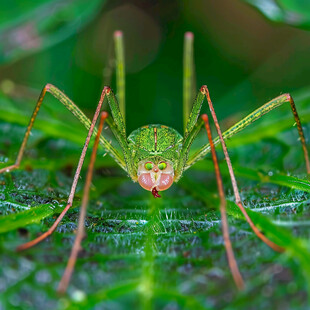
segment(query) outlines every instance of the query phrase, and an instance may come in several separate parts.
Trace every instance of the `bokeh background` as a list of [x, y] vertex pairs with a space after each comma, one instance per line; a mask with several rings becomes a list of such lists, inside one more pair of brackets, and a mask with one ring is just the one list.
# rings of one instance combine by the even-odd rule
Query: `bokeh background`
[[296, 6], [299, 10], [294, 13], [294, 5], [289, 6], [290, 1], [281, 1], [281, 6], [272, 1], [257, 2], [257, 6], [265, 10], [270, 18], [285, 22], [271, 22], [258, 10], [244, 1], [111, 1], [98, 1], [39, 1], [35, 4], [25, 1], [10, 2], [1, 6], [1, 63], [0, 76], [1, 80], [8, 79], [20, 85], [39, 90], [48, 82], [53, 84], [62, 90], [82, 108], [91, 114], [98, 100], [103, 85], [115, 85], [113, 74], [113, 32], [119, 29], [124, 31], [126, 55], [126, 73], [127, 116], [128, 132], [147, 123], [161, 123], [170, 125], [182, 132], [182, 70], [183, 36], [186, 31], [192, 31], [195, 35], [195, 60], [197, 79], [197, 88], [204, 84], [208, 85], [217, 108], [220, 120], [238, 112], [246, 112], [283, 93], [309, 86], [310, 67], [309, 58], [309, 33], [305, 30], [292, 27], [288, 23], [306, 28], [309, 8], [305, 2], [297, 1]]
[[[310, 185], [305, 172], [305, 165], [292, 115], [287, 106], [279, 108], [227, 142], [244, 204], [253, 220], [267, 236], [288, 249], [284, 254], [275, 253], [255, 236], [236, 207], [225, 162], [218, 148], [228, 206], [231, 239], [238, 263], [247, 285], [245, 292], [238, 292], [228, 268], [221, 230], [219, 204], [212, 163], [209, 157], [186, 171], [180, 182], [164, 193], [162, 200], [154, 200], [151, 195], [132, 182], [109, 157], [98, 156], [86, 222], [87, 235], [67, 294], [60, 297], [56, 291], [74, 240], [86, 168], [82, 172], [73, 207], [50, 238], [27, 252], [15, 253], [16, 246], [36, 237], [49, 228], [65, 204], [86, 132], [62, 105], [48, 95], [36, 122], [20, 169], [0, 176], [0, 310], [13, 309], [162, 309], [166, 310], [187, 309], [256, 309], [306, 310], [310, 303], [309, 232], [310, 214], [309, 197]], [[104, 85], [110, 85], [117, 92], [115, 85], [113, 32], [120, 29], [124, 32], [126, 69], [126, 115], [127, 133], [148, 123], [161, 123], [175, 128], [182, 133], [183, 38], [186, 31], [194, 32], [194, 50], [197, 91], [202, 84], [208, 85], [222, 127], [227, 128], [262, 104], [283, 93], [292, 92], [303, 123], [306, 137], [310, 137], [310, 32], [310, 2], [299, 0], [144, 1], [140, 0], [72, 0], [1, 1], [0, 6], [0, 168], [14, 162], [28, 121], [40, 91], [47, 82], [61, 89], [91, 118]], [[207, 140], [203, 131], [193, 148], [198, 148]]]

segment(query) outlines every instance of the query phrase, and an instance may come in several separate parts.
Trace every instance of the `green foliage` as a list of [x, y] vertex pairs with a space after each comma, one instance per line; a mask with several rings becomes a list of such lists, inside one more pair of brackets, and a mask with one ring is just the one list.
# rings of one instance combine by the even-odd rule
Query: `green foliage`
[[[309, 239], [309, 185], [296, 129], [288, 106], [275, 110], [227, 142], [244, 204], [253, 220], [268, 237], [287, 248], [284, 254], [275, 253], [256, 237], [234, 203], [228, 172], [219, 147], [218, 151], [228, 205], [231, 240], [247, 289], [243, 292], [237, 291], [228, 267], [221, 229], [218, 197], [210, 158], [194, 165], [175, 186], [162, 194], [162, 199], [158, 200], [129, 180], [128, 176], [100, 149], [98, 156], [85, 226], [87, 234], [66, 296], [57, 296], [56, 289], [65, 267], [75, 237], [86, 167], [82, 172], [73, 206], [51, 237], [33, 248], [21, 253], [15, 251], [17, 246], [39, 235], [51, 226], [65, 205], [80, 152], [87, 132], [62, 105], [47, 95], [27, 145], [27, 150], [20, 169], [0, 176], [0, 309], [163, 309], [167, 310], [182, 309], [265, 309], [303, 310], [308, 308], [310, 298]], [[230, 2], [217, 4], [211, 1], [184, 1], [184, 8], [178, 1], [158, 2], [156, 12], [162, 11], [159, 23], [158, 15], [153, 19], [151, 6], [146, 9], [145, 1], [138, 10], [133, 4], [140, 1], [114, 2], [99, 14], [105, 1], [27, 1], [2, 2], [0, 13], [0, 62], [5, 63], [0, 74], [6, 79], [0, 85], [0, 122], [0, 168], [14, 162], [40, 88], [48, 82], [56, 84], [91, 116], [103, 84], [114, 85], [110, 51], [113, 29], [125, 30], [126, 60], [127, 67], [126, 86], [127, 118], [128, 132], [147, 123], [161, 123], [172, 126], [181, 132], [181, 113], [182, 39], [184, 32], [190, 30], [195, 33], [195, 62], [197, 73], [197, 87], [207, 82], [223, 129], [227, 128], [260, 105], [283, 92], [294, 90], [293, 94], [308, 140], [310, 136], [310, 92], [307, 77], [296, 73], [307, 72], [308, 52], [306, 36], [306, 32], [299, 32], [299, 41], [264, 42], [266, 28], [257, 29], [256, 20], [249, 22], [251, 8], [243, 4], [236, 16], [230, 13]], [[294, 1], [248, 1], [271, 20], [309, 29], [308, 2]], [[194, 153], [207, 139], [203, 131], [194, 143]], [[222, 15], [215, 9], [217, 5], [226, 13]], [[105, 130], [105, 135], [111, 140], [110, 132]], [[301, 52], [295, 54], [295, 45]]]
[[310, 2], [306, 0], [301, 0], [297, 1], [293, 0], [276, 0], [278, 1], [270, 0], [242, 0], [254, 6], [263, 14], [269, 19], [275, 22], [283, 23], [297, 27], [306, 29], [310, 30]]
[[[242, 192], [242, 197], [252, 219], [267, 236], [287, 249], [284, 254], [274, 253], [254, 235], [235, 204], [230, 193], [230, 183], [225, 163], [220, 162], [229, 201], [228, 210], [232, 242], [241, 271], [246, 281], [247, 290], [238, 294], [228, 268], [221, 230], [217, 194], [210, 158], [193, 166], [173, 189], [163, 193], [163, 198], [156, 200], [150, 194], [131, 182], [115, 164], [105, 156], [98, 158], [86, 223], [87, 236], [67, 295], [59, 299], [55, 291], [66, 263], [74, 238], [82, 192], [82, 181], [79, 185], [73, 208], [64, 219], [55, 233], [46, 241], [26, 252], [16, 254], [15, 247], [48, 229], [65, 204], [77, 160], [86, 131], [75, 123], [73, 116], [66, 118], [66, 125], [78, 130], [72, 130], [68, 140], [64, 140], [63, 128], [56, 125], [50, 116], [57, 114], [57, 105], [49, 105], [50, 97], [41, 116], [41, 121], [31, 138], [26, 157], [20, 170], [0, 176], [1, 187], [0, 202], [2, 216], [0, 220], [0, 232], [2, 294], [0, 300], [3, 308], [32, 309], [41, 309], [43, 304], [56, 309], [91, 309], [97, 307], [104, 309], [161, 309], [165, 307], [176, 309], [249, 309], [248, 296], [252, 295], [251, 303], [257, 310], [282, 305], [282, 309], [303, 309], [308, 302], [310, 277], [307, 235], [309, 208], [309, 182], [301, 177], [281, 174], [292, 157], [296, 158], [293, 169], [305, 170], [300, 147], [296, 140], [297, 130], [291, 127], [292, 117], [287, 107], [264, 118], [229, 141], [230, 151]], [[1, 149], [6, 150], [1, 160], [7, 165], [13, 160], [20, 143], [26, 120], [19, 117], [18, 100], [10, 100], [3, 95], [1, 100], [6, 100], [7, 111], [12, 111], [11, 119], [6, 118], [9, 113], [1, 113], [3, 119], [13, 123], [1, 122], [0, 131], [6, 134], [0, 138]], [[261, 130], [278, 114], [286, 127], [270, 141], [270, 132]], [[310, 98], [307, 90], [297, 96], [297, 106], [302, 109], [303, 118], [308, 119], [307, 104]], [[298, 149], [294, 153], [287, 150]], [[85, 175], [83, 170], [81, 182]], [[26, 108], [26, 100], [22, 105]], [[261, 163], [259, 171], [257, 163]]]
[[39, 1], [28, 1], [19, 0], [15, 1], [8, 1], [1, 3], [0, 18], [0, 62], [1, 64], [17, 60], [35, 52], [48, 48], [66, 39], [75, 34], [92, 19], [103, 4], [103, 0], [98, 0], [86, 2], [82, 0], [74, 1], [53, 1], [49, 0]]

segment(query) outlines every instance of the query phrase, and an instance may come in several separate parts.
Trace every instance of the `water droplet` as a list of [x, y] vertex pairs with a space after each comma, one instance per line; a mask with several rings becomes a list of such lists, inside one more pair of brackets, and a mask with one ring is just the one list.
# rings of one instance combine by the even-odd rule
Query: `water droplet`
[[72, 299], [76, 302], [81, 302], [85, 300], [86, 296], [85, 292], [84, 292], [80, 290], [75, 290], [77, 291], [74, 291], [72, 295]]
[[38, 271], [35, 275], [36, 281], [39, 283], [47, 283], [51, 282], [52, 278], [50, 274], [47, 270], [42, 270]]

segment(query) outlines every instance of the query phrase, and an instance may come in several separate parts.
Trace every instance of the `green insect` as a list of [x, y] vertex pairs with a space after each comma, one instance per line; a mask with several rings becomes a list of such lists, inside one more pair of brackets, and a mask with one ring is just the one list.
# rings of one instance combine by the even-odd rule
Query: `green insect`
[[[242, 204], [232, 166], [224, 140], [229, 138], [246, 127], [265, 114], [286, 102], [290, 104], [297, 127], [305, 158], [308, 174], [310, 170], [310, 166], [303, 132], [293, 99], [289, 94], [284, 94], [268, 102], [247, 116], [223, 133], [220, 128], [207, 87], [203, 85], [198, 92], [190, 112], [193, 84], [193, 34], [188, 32], [185, 36], [183, 91], [184, 132], [183, 136], [174, 129], [163, 125], [148, 125], [135, 130], [127, 137], [125, 122], [125, 83], [123, 37], [121, 31], [116, 31], [114, 35], [115, 43], [118, 102], [110, 87], [104, 87], [100, 100], [92, 120], [88, 119], [85, 115], [66, 95], [53, 85], [48, 84], [43, 88], [28, 126], [16, 160], [15, 164], [1, 169], [0, 173], [8, 172], [19, 167], [31, 129], [47, 92], [51, 94], [69, 109], [89, 131], [79, 160], [66, 206], [62, 212], [49, 230], [34, 240], [20, 246], [17, 250], [23, 250], [29, 248], [43, 240], [53, 232], [72, 205], [77, 184], [87, 149], [92, 135], [96, 136], [85, 184], [79, 223], [75, 242], [64, 274], [59, 286], [59, 291], [64, 292], [68, 286], [84, 233], [84, 222], [89, 190], [98, 144], [100, 144], [133, 181], [139, 183], [141, 187], [151, 192], [155, 198], [161, 197], [158, 192], [166, 190], [179, 180], [184, 172], [197, 162], [205, 158], [207, 154], [211, 152], [216, 174], [216, 178], [219, 192], [223, 234], [229, 265], [235, 282], [238, 288], [242, 289], [244, 285], [242, 277], [237, 266], [229, 239], [228, 226], [226, 215], [226, 202], [214, 146], [221, 143], [224, 154], [228, 167], [234, 192], [236, 203], [257, 236], [276, 251], [283, 251], [285, 250], [268, 239], [261, 233], [248, 216]], [[207, 131], [209, 142], [194, 154], [189, 156], [192, 143], [204, 125]], [[206, 114], [199, 118], [202, 105], [206, 98], [218, 135], [217, 139], [212, 139], [208, 118]], [[119, 144], [122, 151], [121, 154], [101, 133], [104, 121], [107, 123]], [[101, 112], [105, 97], [109, 103], [111, 116], [106, 112]], [[97, 118], [100, 118], [100, 125], [96, 128]]]

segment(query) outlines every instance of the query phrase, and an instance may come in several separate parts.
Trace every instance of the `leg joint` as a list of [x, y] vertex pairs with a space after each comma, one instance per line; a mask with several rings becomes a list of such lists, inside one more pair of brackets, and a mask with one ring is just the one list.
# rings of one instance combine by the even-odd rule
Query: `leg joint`
[[201, 86], [200, 91], [203, 95], [205, 95], [209, 94], [209, 93], [208, 89], [206, 85], [202, 85], [204, 86]]

